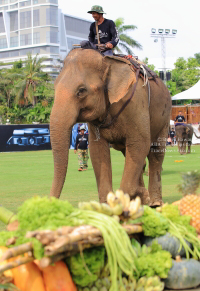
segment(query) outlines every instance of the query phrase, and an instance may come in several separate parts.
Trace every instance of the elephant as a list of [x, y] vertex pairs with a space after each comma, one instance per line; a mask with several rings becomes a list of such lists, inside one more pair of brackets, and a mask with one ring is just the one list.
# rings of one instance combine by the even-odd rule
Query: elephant
[[[171, 100], [169, 91], [159, 77], [154, 81], [150, 81], [150, 101], [147, 86], [144, 86], [144, 80], [139, 78], [134, 94], [127, 106], [123, 108], [124, 104], [133, 95], [133, 88], [136, 83], [136, 75], [129, 62], [119, 57], [102, 56], [97, 50], [76, 48], [71, 50], [65, 59], [63, 68], [55, 82], [55, 96], [54, 103], [50, 117], [50, 132], [52, 149], [54, 161], [54, 176], [50, 195], [59, 198], [65, 181], [68, 164], [68, 156], [71, 130], [74, 124], [79, 122], [88, 123], [89, 131], [89, 141], [90, 157], [95, 174], [100, 202], [106, 202], [107, 194], [112, 190], [112, 172], [110, 152], [110, 144], [115, 149], [121, 151], [125, 157], [125, 162], [120, 189], [129, 194], [132, 199], [137, 196], [141, 197], [142, 203], [154, 206], [162, 204], [161, 175], [162, 162], [164, 158], [166, 142], [159, 142], [166, 139], [170, 120]], [[150, 173], [148, 191], [144, 186], [142, 174], [145, 157], [148, 157]], [[158, 146], [154, 145], [159, 140]]]
[[178, 150], [181, 155], [186, 154], [186, 148], [188, 145], [187, 153], [191, 153], [191, 148], [193, 132], [197, 138], [199, 138], [194, 131], [192, 125], [188, 124], [179, 124], [174, 126], [176, 126], [176, 141], [178, 145]]
[[186, 154], [186, 146], [188, 146], [187, 153], [189, 153], [191, 152], [191, 148], [193, 132], [193, 128], [191, 125], [187, 124], [179, 124], [177, 125], [176, 126], [176, 141], [178, 146], [178, 150], [181, 155]]

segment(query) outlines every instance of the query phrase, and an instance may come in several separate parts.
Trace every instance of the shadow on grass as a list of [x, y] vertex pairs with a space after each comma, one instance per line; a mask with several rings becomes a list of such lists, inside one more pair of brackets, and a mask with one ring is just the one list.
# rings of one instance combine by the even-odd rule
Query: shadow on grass
[[162, 173], [162, 175], [166, 175], [177, 174], [177, 171], [167, 170], [163, 170]]
[[182, 197], [182, 195], [175, 195], [171, 196], [164, 196], [163, 199], [164, 203], [168, 202], [166, 203], [172, 203], [172, 202], [180, 200]]

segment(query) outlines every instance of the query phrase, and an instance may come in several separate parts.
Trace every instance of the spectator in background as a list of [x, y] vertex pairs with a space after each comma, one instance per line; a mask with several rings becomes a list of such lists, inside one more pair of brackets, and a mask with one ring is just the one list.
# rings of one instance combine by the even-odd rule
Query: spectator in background
[[175, 136], [176, 136], [174, 128], [173, 127], [170, 131], [170, 135], [169, 133], [171, 140], [171, 145], [173, 146], [175, 143]]
[[78, 150], [78, 155], [79, 167], [78, 171], [83, 171], [87, 170], [88, 166], [88, 157], [89, 159], [88, 152], [88, 134], [85, 134], [85, 127], [83, 124], [80, 128], [79, 132], [76, 138], [76, 140], [74, 152], [76, 154]]
[[179, 111], [179, 114], [176, 116], [175, 121], [177, 123], [186, 123], [185, 117], [182, 115], [182, 111]]

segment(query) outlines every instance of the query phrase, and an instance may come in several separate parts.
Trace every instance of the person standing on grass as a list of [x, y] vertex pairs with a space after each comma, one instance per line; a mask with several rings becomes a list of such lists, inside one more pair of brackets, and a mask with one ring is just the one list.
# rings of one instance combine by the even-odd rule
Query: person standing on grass
[[88, 134], [85, 134], [85, 127], [83, 124], [80, 128], [79, 132], [76, 138], [76, 140], [74, 152], [76, 154], [78, 150], [78, 155], [79, 167], [78, 171], [83, 171], [87, 170], [88, 166], [88, 157], [89, 159], [88, 152]]
[[172, 147], [175, 143], [175, 140], [176, 134], [174, 129], [173, 127], [170, 131], [169, 135], [170, 135], [171, 141], [171, 145]]

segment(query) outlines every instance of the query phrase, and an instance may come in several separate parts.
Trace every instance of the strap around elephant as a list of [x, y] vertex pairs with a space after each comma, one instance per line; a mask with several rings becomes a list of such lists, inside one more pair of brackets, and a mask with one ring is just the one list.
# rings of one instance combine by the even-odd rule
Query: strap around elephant
[[187, 126], [187, 124], [183, 123], [177, 123], [176, 122], [175, 127], [178, 126], [182, 125], [183, 126]]
[[131, 95], [128, 100], [124, 103], [122, 107], [118, 112], [112, 119], [108, 124], [102, 124], [102, 123], [97, 127], [102, 128], [106, 128], [112, 125], [119, 116], [123, 111], [124, 110], [131, 100], [135, 92], [139, 77], [140, 69], [139, 67], [136, 72], [136, 81], [133, 86], [133, 90]]

